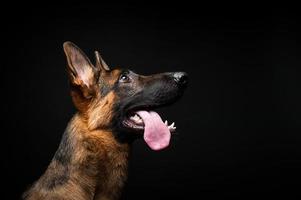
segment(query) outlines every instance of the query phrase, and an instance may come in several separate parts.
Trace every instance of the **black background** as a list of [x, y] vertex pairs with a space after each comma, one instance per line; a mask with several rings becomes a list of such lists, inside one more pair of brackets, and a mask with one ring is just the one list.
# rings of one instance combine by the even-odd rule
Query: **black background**
[[172, 145], [167, 149], [160, 152], [151, 151], [142, 140], [135, 142], [131, 159], [128, 183], [123, 194], [123, 199], [251, 199], [260, 197], [271, 198], [297, 199], [300, 190], [301, 148], [300, 63], [301, 65], [299, 20], [297, 10], [286, 8], [282, 5], [275, 6], [249, 5], [190, 5], [186, 2], [166, 5], [158, 4], [110, 4], [106, 3], [81, 5], [75, 3], [68, 5], [13, 6], [4, 8], [1, 17], [2, 24], [1, 99], [2, 103], [1, 160], [3, 166], [2, 175], [2, 199], [17, 199], [27, 187], [43, 173], [57, 148], [62, 134], [69, 120], [75, 112], [69, 94], [67, 77], [65, 69], [66, 63], [61, 44], [69, 39], [82, 48], [93, 61], [93, 50], [100, 50], [105, 60], [110, 66], [127, 67], [141, 74], [147, 74], [168, 71], [186, 71], [190, 76], [190, 84], [183, 98], [173, 106], [162, 110], [161, 116], [175, 122], [178, 129], [178, 135], [172, 139]]

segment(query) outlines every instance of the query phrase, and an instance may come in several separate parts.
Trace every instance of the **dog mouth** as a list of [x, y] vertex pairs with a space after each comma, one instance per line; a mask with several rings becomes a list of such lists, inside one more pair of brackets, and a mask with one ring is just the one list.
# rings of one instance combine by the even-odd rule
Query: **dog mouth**
[[174, 122], [169, 125], [167, 120], [163, 121], [160, 116], [156, 111], [150, 110], [138, 109], [140, 110], [129, 112], [129, 113], [125, 118], [123, 121], [123, 126], [124, 126], [129, 129], [140, 132], [144, 132], [143, 137], [145, 141], [151, 149], [156, 150], [160, 150], [165, 148], [169, 145], [171, 136], [171, 133], [175, 132], [176, 128]]
[[[145, 126], [143, 119], [140, 116], [137, 112], [140, 112], [138, 111], [136, 112], [132, 112], [134, 113], [129, 114], [123, 122], [124, 125], [128, 128], [134, 129], [138, 131], [143, 131]], [[175, 122], [174, 122], [169, 125], [167, 120], [165, 120], [164, 123], [168, 128], [171, 133], [175, 132], [176, 131]], [[154, 112], [156, 111], [152, 111], [150, 112]], [[147, 112], [149, 112], [148, 110]]]

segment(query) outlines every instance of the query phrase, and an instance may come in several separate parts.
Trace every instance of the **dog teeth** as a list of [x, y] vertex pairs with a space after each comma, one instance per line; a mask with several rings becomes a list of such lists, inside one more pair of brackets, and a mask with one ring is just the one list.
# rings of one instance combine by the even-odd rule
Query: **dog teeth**
[[131, 117], [135, 119], [140, 119], [140, 116], [136, 114], [133, 116]]
[[172, 124], [167, 127], [171, 129], [174, 128], [176, 127], [174, 127], [175, 123], [173, 122]]
[[173, 132], [176, 130], [175, 123], [174, 121], [171, 125], [168, 125], [168, 121], [166, 119], [164, 123], [172, 133]]
[[130, 119], [136, 122], [137, 123], [141, 123], [142, 121], [141, 117], [139, 115], [135, 114], [135, 115], [130, 117]]
[[174, 132], [176, 129], [176, 127], [168, 127], [170, 132]]
[[165, 124], [169, 127], [167, 128], [171, 131], [175, 131], [176, 129], [174, 121], [171, 125], [168, 126], [167, 120], [166, 119]]
[[176, 129], [176, 127], [173, 127], [168, 129], [171, 131], [175, 131]]

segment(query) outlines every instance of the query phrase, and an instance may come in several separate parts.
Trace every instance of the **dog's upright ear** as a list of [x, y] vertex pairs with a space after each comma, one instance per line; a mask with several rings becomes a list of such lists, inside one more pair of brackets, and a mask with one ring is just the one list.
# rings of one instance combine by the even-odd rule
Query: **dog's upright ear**
[[66, 55], [68, 64], [68, 73], [71, 85], [81, 91], [82, 95], [86, 98], [90, 98], [93, 94], [94, 93], [96, 88], [94, 87], [98, 84], [96, 84], [99, 74], [99, 69], [93, 66], [89, 59], [81, 49], [71, 42], [65, 42], [63, 45], [64, 51]]
[[95, 51], [96, 66], [100, 71], [109, 72], [110, 70], [110, 68], [108, 66], [104, 61], [100, 55], [98, 51]]
[[74, 104], [77, 109], [82, 112], [86, 111], [92, 99], [97, 96], [99, 87], [97, 83], [100, 75], [100, 68], [96, 67], [91, 63], [89, 59], [81, 49], [71, 42], [65, 42], [63, 45], [64, 51], [66, 55], [68, 64], [67, 69], [71, 86], [71, 96]]

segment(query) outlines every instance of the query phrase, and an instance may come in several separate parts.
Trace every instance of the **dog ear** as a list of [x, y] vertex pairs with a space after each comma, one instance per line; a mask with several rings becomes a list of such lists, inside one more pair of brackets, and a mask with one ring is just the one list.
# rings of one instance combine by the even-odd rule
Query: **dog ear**
[[106, 72], [110, 71], [110, 69], [106, 63], [104, 61], [100, 55], [98, 51], [95, 51], [96, 67], [101, 71], [106, 71]]
[[94, 87], [96, 83], [99, 72], [99, 70], [93, 66], [89, 59], [82, 50], [73, 43], [71, 42], [65, 42], [63, 45], [64, 51], [66, 55], [68, 64], [68, 72], [70, 79], [71, 85], [75, 86], [81, 90], [84, 97], [88, 97], [92, 94]]

